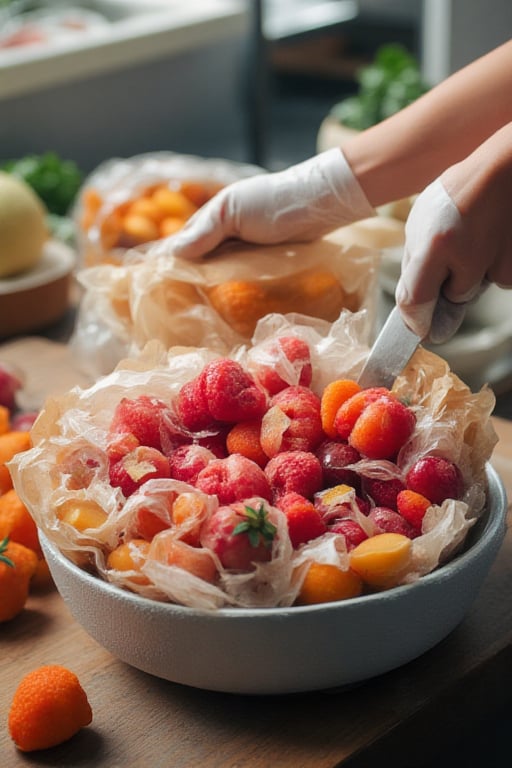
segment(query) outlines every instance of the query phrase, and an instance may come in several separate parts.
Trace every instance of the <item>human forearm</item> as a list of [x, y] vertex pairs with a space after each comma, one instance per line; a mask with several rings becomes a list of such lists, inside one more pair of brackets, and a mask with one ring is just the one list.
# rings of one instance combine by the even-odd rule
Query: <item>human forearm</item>
[[512, 121], [512, 42], [509, 42], [455, 74], [398, 114], [358, 135], [344, 145], [343, 151], [371, 204], [375, 206], [419, 192], [448, 167], [464, 158], [503, 125]]

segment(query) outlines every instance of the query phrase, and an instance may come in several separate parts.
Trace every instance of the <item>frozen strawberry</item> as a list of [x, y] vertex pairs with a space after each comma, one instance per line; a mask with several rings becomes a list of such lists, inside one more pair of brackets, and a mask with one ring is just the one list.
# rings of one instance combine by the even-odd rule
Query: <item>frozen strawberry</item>
[[349, 465], [357, 463], [361, 458], [359, 452], [347, 443], [328, 440], [322, 443], [315, 451], [315, 454], [319, 460], [322, 467], [324, 486], [328, 487], [340, 484], [346, 484], [360, 490], [360, 478], [356, 471], [345, 468]]
[[226, 443], [227, 434], [230, 427], [224, 428], [221, 426], [218, 431], [212, 432], [212, 433], [195, 439], [195, 443], [210, 450], [217, 458], [225, 458], [228, 454]]
[[287, 451], [279, 454], [270, 459], [264, 470], [272, 491], [272, 498], [275, 500], [292, 491], [298, 493], [307, 498], [312, 499], [315, 493], [322, 488], [322, 471], [320, 463], [316, 456], [310, 452], [300, 451]]
[[176, 409], [179, 420], [186, 430], [193, 432], [199, 432], [207, 429], [213, 425], [214, 421], [210, 412], [204, 385], [204, 377], [203, 372], [196, 377], [182, 386], [176, 399]]
[[411, 490], [402, 490], [397, 497], [397, 510], [401, 515], [405, 519], [416, 528], [421, 530], [422, 522], [426, 512], [431, 505], [431, 501], [421, 494]]
[[410, 469], [406, 477], [406, 484], [407, 488], [421, 494], [427, 498], [434, 504], [441, 504], [446, 499], [461, 499], [464, 489], [463, 478], [459, 469], [453, 462], [442, 457], [428, 455], [418, 460]]
[[357, 420], [348, 438], [349, 444], [358, 450], [361, 455], [373, 459], [394, 459], [398, 453], [414, 431], [416, 419], [413, 411], [394, 397], [388, 397], [384, 396], [367, 405]]
[[390, 391], [382, 387], [372, 387], [357, 392], [342, 403], [335, 415], [333, 424], [333, 428], [341, 440], [348, 440], [351, 432], [357, 420], [365, 408], [372, 402], [380, 397], [390, 395]]
[[221, 506], [256, 496], [270, 501], [272, 493], [268, 479], [261, 468], [254, 462], [238, 454], [233, 454], [224, 459], [213, 459], [199, 474], [195, 484], [197, 488], [207, 494], [216, 495]]
[[174, 479], [179, 480], [194, 485], [200, 472], [208, 465], [208, 463], [216, 458], [214, 454], [206, 448], [199, 445], [190, 444], [181, 446], [175, 450], [169, 458], [170, 476]]
[[397, 512], [397, 495], [405, 488], [405, 484], [398, 478], [393, 478], [385, 480], [369, 477], [363, 477], [362, 482], [362, 492], [367, 496], [371, 498], [375, 506], [389, 507]]
[[139, 446], [140, 443], [133, 433], [123, 434], [123, 433], [111, 435], [106, 450], [110, 465], [115, 463]]
[[300, 494], [292, 491], [287, 493], [280, 497], [276, 504], [285, 514], [287, 519], [289, 536], [293, 547], [296, 548], [305, 543], [322, 535], [327, 529], [325, 523], [312, 502]]
[[261, 499], [249, 499], [245, 502], [238, 502], [228, 506], [222, 505], [206, 520], [201, 529], [200, 539], [202, 546], [211, 550], [217, 555], [224, 568], [242, 571], [249, 571], [255, 562], [264, 562], [270, 560], [272, 555], [272, 544], [276, 534], [276, 527], [269, 518], [269, 512], [264, 503]]
[[133, 399], [124, 397], [116, 407], [109, 429], [109, 438], [114, 439], [117, 435], [129, 434], [133, 435], [141, 445], [147, 446], [161, 450], [161, 424], [163, 415], [169, 411], [169, 407], [162, 401], [156, 398], [145, 395], [141, 395]]
[[257, 387], [253, 379], [243, 368], [239, 363], [228, 358], [221, 358], [208, 363], [203, 370], [204, 391], [211, 416], [218, 421], [229, 423], [261, 418], [266, 410], [267, 404], [266, 397], [262, 390]]
[[270, 407], [263, 418], [260, 439], [262, 447], [267, 456], [271, 457], [282, 451], [311, 451], [315, 449], [324, 437], [321, 421], [320, 410], [320, 400], [317, 395], [307, 388], [296, 386], [290, 386], [275, 395], [270, 402]]
[[393, 510], [385, 507], [374, 507], [371, 511], [368, 517], [373, 521], [377, 528], [379, 533], [397, 533], [406, 536], [411, 539], [418, 535], [417, 529], [404, 519], [400, 514]]
[[154, 448], [143, 446], [139, 446], [116, 462], [111, 464], [109, 472], [110, 484], [115, 487], [120, 487], [126, 498], [132, 494], [147, 481], [151, 479], [170, 477], [169, 461], [161, 452]]
[[300, 385], [308, 388], [312, 380], [312, 366], [309, 345], [304, 341], [294, 336], [284, 336], [267, 344], [263, 350], [265, 358], [265, 363], [259, 363], [255, 367], [254, 376], [258, 383], [272, 396], [290, 385]]
[[347, 549], [349, 552], [356, 546], [369, 537], [368, 535], [358, 522], [347, 517], [337, 521], [328, 527], [328, 532], [344, 535]]

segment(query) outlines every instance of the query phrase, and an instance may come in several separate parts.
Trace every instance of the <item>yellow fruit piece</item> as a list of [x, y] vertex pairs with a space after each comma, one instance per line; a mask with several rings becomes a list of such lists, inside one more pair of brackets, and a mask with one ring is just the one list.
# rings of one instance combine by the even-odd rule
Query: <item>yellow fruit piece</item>
[[43, 245], [48, 237], [48, 231], [45, 220], [46, 210], [41, 200], [27, 183], [7, 173], [0, 171], [0, 278], [8, 277], [33, 268], [39, 261], [42, 255]]
[[327, 490], [320, 493], [322, 503], [328, 506], [341, 502], [341, 499], [350, 493], [355, 493], [354, 487], [344, 484], [340, 484], [327, 489]]
[[160, 237], [168, 237], [174, 234], [181, 229], [184, 225], [186, 220], [180, 217], [172, 216], [168, 216], [162, 220], [160, 224]]
[[[148, 551], [151, 543], [143, 539], [132, 539], [121, 544], [111, 551], [107, 559], [107, 568], [120, 571], [133, 571], [140, 572], [146, 560]], [[138, 584], [148, 584], [149, 580], [142, 572], [139, 576], [134, 576], [133, 581]]]
[[9, 712], [8, 723], [9, 733], [19, 750], [27, 752], [53, 747], [69, 739], [83, 727], [89, 725], [92, 720], [92, 711], [86, 695], [76, 675], [67, 669], [58, 665], [49, 665], [33, 670], [22, 679], [14, 695]]
[[126, 235], [136, 243], [144, 243], [158, 239], [160, 234], [158, 226], [154, 221], [147, 217], [139, 214], [127, 214], [124, 219], [122, 226], [123, 234]]
[[412, 543], [410, 539], [402, 534], [392, 533], [382, 533], [366, 539], [353, 549], [350, 556], [350, 566], [361, 578], [368, 585], [377, 589], [386, 589], [397, 585], [405, 573], [411, 561], [412, 551]]
[[343, 570], [334, 565], [314, 562], [310, 565], [304, 580], [297, 600], [298, 604], [306, 605], [329, 602], [347, 599], [359, 596], [362, 592], [363, 584], [359, 575], [353, 569]]
[[67, 523], [82, 532], [88, 529], [92, 529], [99, 528], [107, 519], [108, 515], [99, 504], [92, 500], [80, 499], [71, 499], [64, 502], [57, 510], [57, 516], [63, 522]]

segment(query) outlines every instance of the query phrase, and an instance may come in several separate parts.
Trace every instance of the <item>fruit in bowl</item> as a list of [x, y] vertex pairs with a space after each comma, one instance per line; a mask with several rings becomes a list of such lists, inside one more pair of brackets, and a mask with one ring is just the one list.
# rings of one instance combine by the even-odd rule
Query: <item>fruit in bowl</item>
[[[285, 318], [267, 320], [274, 333], [226, 358], [203, 349], [165, 353], [156, 343], [87, 390], [76, 390], [46, 406], [33, 429], [34, 448], [10, 464], [15, 486], [39, 523], [66, 594], [68, 569], [100, 599], [141, 615], [146, 612], [216, 628], [216, 641], [230, 631], [246, 633], [248, 616], [265, 632], [267, 653], [283, 620], [293, 630], [318, 615], [337, 623], [341, 613], [380, 611], [382, 605], [408, 604], [411, 590], [423, 595], [424, 583], [440, 584], [491, 507], [492, 553], [498, 544], [504, 514], [497, 480], [490, 500], [487, 461], [496, 439], [489, 421], [493, 403], [490, 391], [473, 395], [435, 356], [421, 349], [392, 389], [361, 389], [355, 379], [365, 351], [357, 342], [358, 318], [347, 312], [326, 336], [311, 326], [291, 326]], [[286, 681], [286, 690], [346, 682], [347, 670], [336, 669], [328, 682], [325, 668], [315, 682]], [[189, 672], [166, 671], [170, 679], [212, 687]], [[451, 606], [445, 612], [442, 632], [462, 615]], [[278, 690], [283, 672], [271, 684], [267, 676], [260, 689]], [[259, 689], [255, 679], [238, 682], [239, 690]], [[236, 690], [234, 679], [215, 684], [221, 690]], [[276, 358], [269, 372], [269, 339]], [[361, 626], [346, 631], [353, 641]]]

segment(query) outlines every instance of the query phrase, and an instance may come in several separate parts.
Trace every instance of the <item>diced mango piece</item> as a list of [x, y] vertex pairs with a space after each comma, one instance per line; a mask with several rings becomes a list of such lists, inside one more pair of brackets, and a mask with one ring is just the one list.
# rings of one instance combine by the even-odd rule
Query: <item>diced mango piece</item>
[[352, 569], [343, 570], [332, 564], [313, 562], [310, 566], [304, 580], [296, 603], [306, 605], [329, 602], [347, 599], [359, 596], [362, 592], [363, 584], [361, 577]]
[[61, 521], [65, 522], [82, 532], [88, 529], [94, 529], [100, 527], [107, 519], [108, 515], [99, 504], [92, 500], [80, 499], [70, 499], [61, 504], [57, 511], [57, 515]]

